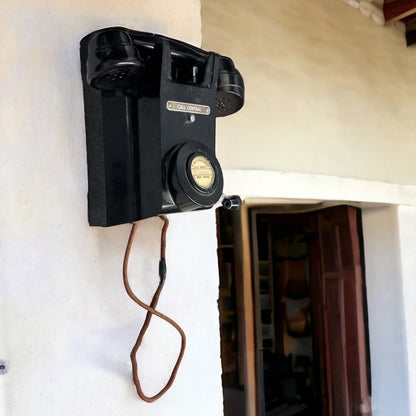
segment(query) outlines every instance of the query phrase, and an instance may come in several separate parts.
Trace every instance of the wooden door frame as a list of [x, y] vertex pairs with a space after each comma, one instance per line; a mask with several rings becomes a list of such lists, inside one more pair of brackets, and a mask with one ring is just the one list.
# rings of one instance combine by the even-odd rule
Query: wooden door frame
[[243, 378], [245, 387], [246, 407], [246, 412], [245, 416], [259, 416], [258, 409], [257, 360], [254, 298], [253, 283], [253, 275], [251, 255], [250, 209], [255, 208], [261, 213], [270, 214], [304, 213], [323, 208], [323, 203], [311, 204], [291, 204], [279, 206], [276, 205], [270, 206], [265, 205], [249, 204], [244, 199], [240, 211], [239, 220], [235, 225], [234, 230], [236, 263], [235, 261], [236, 274], [238, 281], [239, 291], [244, 309], [244, 313], [242, 317], [242, 341], [244, 353], [242, 358], [243, 368]]
[[258, 416], [257, 409], [258, 396], [257, 395], [257, 379], [256, 356], [256, 338], [254, 318], [255, 316], [254, 309], [252, 279], [251, 251], [250, 244], [251, 238], [249, 226], [249, 208], [246, 202], [243, 201], [239, 217], [239, 222], [234, 229], [236, 261], [235, 264], [236, 275], [239, 282], [238, 286], [242, 289], [237, 291], [241, 297], [244, 310], [241, 323], [242, 327], [242, 349], [244, 352], [242, 360], [244, 366], [243, 371], [243, 378], [245, 387], [246, 407], [246, 416]]

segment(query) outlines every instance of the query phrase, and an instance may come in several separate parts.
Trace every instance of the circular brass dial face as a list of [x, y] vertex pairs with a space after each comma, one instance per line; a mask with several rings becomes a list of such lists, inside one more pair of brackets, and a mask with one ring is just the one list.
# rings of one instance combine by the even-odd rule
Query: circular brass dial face
[[213, 167], [209, 159], [201, 155], [197, 155], [192, 159], [190, 167], [192, 177], [195, 182], [198, 186], [204, 190], [209, 190], [213, 186], [215, 179], [215, 172]]

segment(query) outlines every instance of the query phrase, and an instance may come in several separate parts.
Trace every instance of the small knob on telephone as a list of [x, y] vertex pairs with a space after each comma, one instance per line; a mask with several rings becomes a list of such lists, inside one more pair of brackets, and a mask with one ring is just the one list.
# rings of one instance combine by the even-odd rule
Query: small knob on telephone
[[236, 210], [241, 208], [242, 202], [241, 198], [237, 195], [233, 195], [231, 196], [224, 196], [222, 200], [222, 204], [225, 209], [230, 210]]

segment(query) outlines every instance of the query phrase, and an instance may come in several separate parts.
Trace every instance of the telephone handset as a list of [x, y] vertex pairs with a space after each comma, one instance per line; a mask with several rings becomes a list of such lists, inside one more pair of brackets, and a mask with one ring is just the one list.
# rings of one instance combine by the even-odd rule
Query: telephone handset
[[89, 193], [89, 225], [108, 226], [131, 222], [161, 214], [210, 208], [221, 198], [223, 186], [223, 178], [220, 165], [215, 155], [215, 118], [233, 114], [244, 105], [244, 83], [242, 77], [231, 59], [213, 52], [208, 52], [183, 42], [160, 35], [130, 30], [120, 27], [100, 29], [81, 39], [81, 69], [83, 82], [87, 146]]

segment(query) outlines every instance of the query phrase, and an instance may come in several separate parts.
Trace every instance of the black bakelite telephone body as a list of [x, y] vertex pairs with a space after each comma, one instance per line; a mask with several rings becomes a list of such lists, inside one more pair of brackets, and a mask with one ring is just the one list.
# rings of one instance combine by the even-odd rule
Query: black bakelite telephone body
[[[230, 58], [160, 35], [130, 30], [119, 26], [95, 31], [81, 40], [81, 68], [83, 84], [87, 145], [88, 173], [88, 213], [90, 226], [106, 226], [127, 223], [162, 214], [210, 208], [222, 197], [223, 178], [220, 166], [215, 156], [215, 118], [232, 114], [240, 109], [244, 102], [244, 85], [242, 77]], [[226, 204], [234, 204], [231, 199]]]
[[[91, 226], [109, 226], [126, 223], [133, 223], [123, 262], [123, 283], [130, 298], [148, 312], [131, 354], [133, 380], [139, 397], [150, 403], [162, 397], [172, 385], [185, 351], [186, 339], [185, 333], [177, 323], [156, 309], [166, 276], [165, 248], [168, 219], [164, 214], [210, 208], [222, 197], [223, 179], [221, 168], [215, 156], [215, 117], [232, 114], [240, 109], [244, 102], [244, 82], [231, 59], [212, 52], [207, 52], [185, 43], [159, 35], [115, 27], [95, 31], [81, 40], [81, 69], [83, 85], [87, 148], [88, 180], [88, 217]], [[154, 314], [177, 329], [181, 337], [181, 348], [169, 379], [165, 386], [154, 396], [148, 396], [142, 391], [138, 370], [136, 355]], [[139, 220], [159, 215], [163, 222], [159, 268], [160, 281], [150, 305], [145, 304], [132, 292], [128, 277], [128, 260]], [[241, 203], [240, 197], [234, 196], [222, 200], [224, 208], [237, 209]]]

